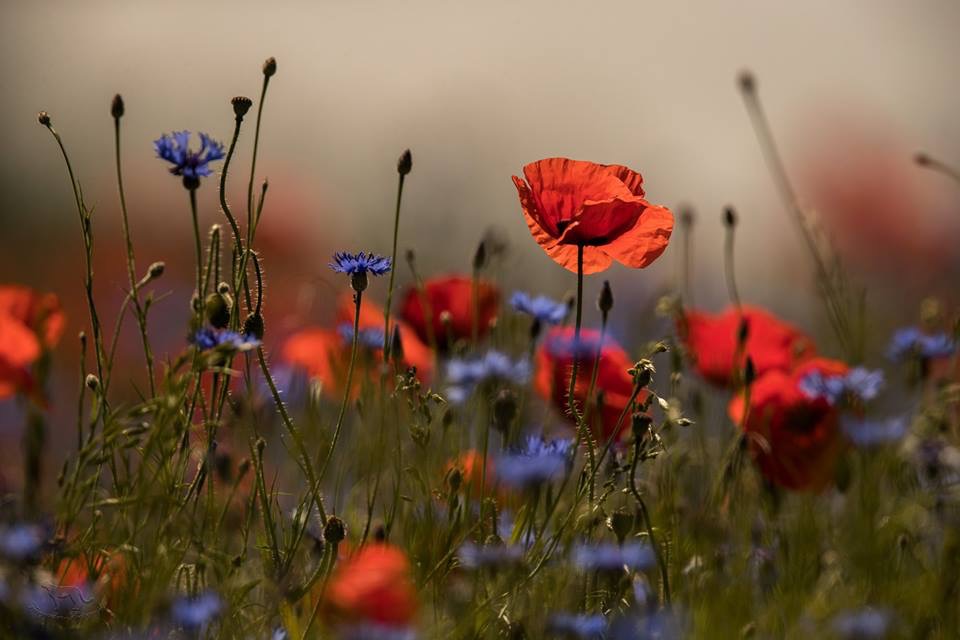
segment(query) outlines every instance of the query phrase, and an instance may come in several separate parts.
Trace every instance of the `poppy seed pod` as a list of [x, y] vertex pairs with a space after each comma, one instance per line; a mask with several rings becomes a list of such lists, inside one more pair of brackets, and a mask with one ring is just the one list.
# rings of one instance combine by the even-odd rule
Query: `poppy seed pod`
[[262, 68], [264, 76], [268, 77], [272, 77], [276, 73], [277, 69], [277, 63], [275, 57], [269, 57], [264, 63]]
[[397, 160], [397, 167], [398, 173], [402, 176], [408, 175], [412, 169], [412, 155], [410, 150], [406, 149]]
[[346, 533], [346, 525], [338, 516], [329, 516], [323, 530], [324, 541], [330, 544], [337, 544], [345, 539]]
[[116, 94], [113, 99], [111, 105], [111, 114], [114, 119], [118, 119], [122, 117], [125, 111], [125, 107], [124, 102], [120, 94]]
[[231, 102], [234, 111], [237, 118], [243, 118], [249, 110], [252, 105], [252, 101], [250, 98], [243, 96], [239, 96], [232, 98]]

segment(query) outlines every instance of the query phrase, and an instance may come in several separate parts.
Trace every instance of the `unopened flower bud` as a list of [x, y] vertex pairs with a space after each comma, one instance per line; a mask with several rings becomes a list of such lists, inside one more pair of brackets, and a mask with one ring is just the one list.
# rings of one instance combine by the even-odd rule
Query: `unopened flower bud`
[[458, 491], [462, 484], [463, 477], [462, 472], [459, 468], [455, 467], [450, 472], [447, 479], [451, 492], [454, 493]]
[[113, 99], [111, 105], [111, 114], [114, 119], [118, 119], [122, 117], [125, 111], [125, 107], [124, 102], [120, 94], [116, 94]]
[[736, 226], [738, 220], [736, 212], [732, 206], [725, 207], [723, 213], [725, 227], [732, 228]]
[[402, 176], [408, 175], [412, 169], [412, 155], [410, 150], [406, 149], [399, 158], [397, 162], [397, 167], [398, 173]]
[[618, 509], [611, 514], [607, 519], [607, 526], [617, 536], [618, 543], [622, 545], [627, 537], [632, 533], [635, 519], [634, 514], [624, 509]]
[[746, 317], [742, 317], [738, 327], [738, 334], [737, 338], [739, 347], [743, 347], [746, 343], [750, 333], [749, 323]]
[[219, 328], [225, 328], [229, 324], [231, 311], [230, 306], [226, 297], [219, 292], [208, 295], [205, 302], [205, 313], [208, 323], [214, 327]]
[[931, 159], [929, 155], [922, 152], [920, 152], [914, 155], [914, 160], [917, 165], [925, 167], [931, 165]]
[[252, 336], [252, 337], [262, 341], [265, 330], [263, 315], [257, 312], [248, 315], [244, 321], [243, 328], [243, 333], [248, 336]]
[[642, 388], [649, 386], [652, 381], [653, 375], [656, 371], [652, 362], [647, 359], [642, 359], [635, 364], [631, 371], [633, 375], [635, 385]]
[[255, 445], [257, 451], [258, 457], [262, 460], [263, 453], [265, 449], [266, 445], [266, 441], [261, 437], [257, 439]]
[[390, 357], [394, 362], [399, 363], [403, 362], [404, 358], [404, 350], [399, 326], [395, 325], [393, 328], [390, 347]]
[[331, 544], [337, 544], [346, 538], [346, 527], [344, 522], [337, 516], [330, 516], [328, 518], [323, 531], [324, 541]]
[[235, 114], [237, 118], [243, 118], [249, 110], [252, 105], [252, 101], [250, 98], [243, 96], [239, 96], [232, 98], [231, 102]]
[[631, 423], [631, 427], [634, 438], [641, 441], [649, 431], [652, 424], [652, 419], [648, 414], [642, 413], [636, 413], [632, 415]]
[[269, 57], [264, 63], [262, 68], [264, 76], [269, 77], [275, 75], [277, 68], [277, 63], [275, 57]]
[[159, 261], [151, 264], [148, 269], [148, 275], [150, 280], [156, 279], [160, 277], [164, 273], [165, 269], [165, 262]]
[[93, 391], [97, 391], [100, 387], [100, 380], [96, 375], [91, 373], [87, 375], [85, 379], [85, 383], [88, 388]]
[[694, 212], [692, 208], [688, 206], [682, 206], [679, 211], [679, 217], [681, 225], [689, 229], [693, 225], [695, 220], [695, 216]]
[[742, 92], [747, 93], [754, 93], [756, 90], [756, 79], [752, 72], [748, 70], [742, 70], [738, 76], [738, 83]]
[[251, 461], [247, 458], [243, 458], [240, 462], [238, 466], [238, 480], [243, 478], [249, 471], [251, 467]]
[[607, 315], [612, 308], [614, 302], [611, 288], [608, 280], [604, 280], [600, 295], [599, 295], [597, 303], [598, 307], [602, 314]]
[[744, 384], [747, 386], [751, 386], [756, 377], [756, 371], [754, 363], [752, 358], [749, 355], [746, 359], [744, 370]]
[[46, 111], [40, 111], [38, 114], [38, 122], [42, 125], [46, 127], [51, 127], [51, 119], [49, 115]]

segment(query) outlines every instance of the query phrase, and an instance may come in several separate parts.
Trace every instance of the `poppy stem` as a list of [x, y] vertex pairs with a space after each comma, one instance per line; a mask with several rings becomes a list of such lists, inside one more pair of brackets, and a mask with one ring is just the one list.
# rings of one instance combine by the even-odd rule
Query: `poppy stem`
[[358, 349], [359, 335], [359, 323], [362, 295], [362, 290], [357, 290], [354, 295], [355, 305], [355, 315], [353, 325], [353, 330], [351, 352], [343, 398], [336, 423], [332, 440], [325, 460], [319, 471], [318, 482], [322, 482], [331, 462], [336, 445], [338, 441], [351, 393], [352, 381]]
[[725, 229], [724, 248], [724, 267], [726, 283], [731, 301], [738, 310], [738, 315], [742, 316], [741, 309], [741, 300], [739, 295], [735, 276], [734, 247], [735, 233], [737, 218], [733, 208], [728, 206], [724, 212]]
[[595, 454], [587, 426], [580, 412], [576, 407], [575, 394], [576, 381], [579, 368], [579, 355], [582, 318], [583, 276], [584, 244], [577, 244], [577, 286], [572, 370], [568, 393], [568, 405], [577, 426], [577, 433], [578, 445], [586, 440], [590, 469], [594, 468]]
[[[389, 362], [389, 353], [391, 332], [390, 331], [390, 317], [396, 270], [395, 266], [390, 271], [387, 296], [384, 312], [384, 342], [383, 353], [384, 365]], [[397, 195], [396, 199], [391, 264], [395, 265], [397, 256], [399, 224], [402, 196], [405, 177], [406, 173], [398, 172], [398, 180]]]

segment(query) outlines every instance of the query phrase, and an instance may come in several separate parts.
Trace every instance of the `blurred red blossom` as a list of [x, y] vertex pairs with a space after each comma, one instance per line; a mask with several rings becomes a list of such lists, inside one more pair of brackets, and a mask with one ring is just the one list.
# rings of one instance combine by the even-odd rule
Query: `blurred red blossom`
[[0, 285], [0, 399], [18, 392], [33, 393], [35, 382], [29, 368], [45, 350], [52, 348], [59, 340], [64, 328], [65, 318], [55, 294], [41, 294], [21, 285]]
[[406, 626], [413, 622], [417, 609], [416, 591], [410, 575], [410, 566], [406, 554], [398, 548], [390, 545], [377, 543], [364, 546], [352, 556], [338, 565], [331, 579], [327, 596], [327, 602], [331, 616], [340, 621], [351, 623], [374, 623], [393, 626]]
[[[454, 340], [471, 338], [474, 319], [474, 286], [472, 277], [457, 275], [448, 275], [429, 279], [424, 283], [422, 292], [413, 286], [407, 292], [401, 306], [401, 317], [412, 326], [423, 341], [430, 343], [431, 338], [430, 331], [439, 348], [444, 349], [449, 347], [450, 336]], [[481, 279], [477, 284], [477, 328], [479, 337], [485, 336], [499, 311], [500, 293], [496, 285]], [[449, 328], [444, 324], [442, 315], [449, 314]], [[423, 297], [427, 307], [425, 311]]]

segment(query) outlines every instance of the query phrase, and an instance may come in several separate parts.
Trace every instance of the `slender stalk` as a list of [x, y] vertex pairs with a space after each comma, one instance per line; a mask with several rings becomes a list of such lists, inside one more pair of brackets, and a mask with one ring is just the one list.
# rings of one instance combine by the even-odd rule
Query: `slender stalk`
[[736, 222], [736, 215], [732, 207], [728, 207], [724, 213], [725, 219], [724, 258], [724, 267], [726, 283], [731, 300], [739, 312], [742, 306], [735, 278], [734, 246]]
[[592, 442], [588, 427], [583, 418], [582, 414], [576, 405], [575, 394], [576, 381], [579, 368], [582, 318], [583, 276], [583, 263], [584, 245], [578, 245], [577, 266], [577, 284], [573, 356], [571, 375], [568, 391], [568, 407], [577, 425], [578, 438], [578, 444], [586, 441], [588, 450], [589, 462], [592, 470], [595, 462], [595, 453], [593, 449]]
[[662, 552], [655, 538], [651, 519], [645, 502], [636, 485], [636, 470], [640, 456], [639, 451], [640, 443], [638, 439], [634, 447], [634, 455], [630, 470], [630, 483], [629, 488], [631, 493], [634, 497], [642, 514], [646, 531], [655, 555], [660, 572], [665, 604], [669, 605], [671, 601], [671, 594], [669, 582], [669, 572]]
[[204, 301], [204, 291], [203, 280], [204, 262], [202, 244], [199, 225], [196, 192], [196, 188], [188, 188], [191, 211], [194, 235], [196, 259], [196, 293], [199, 298], [199, 306], [196, 312], [199, 317], [202, 313]]
[[336, 445], [338, 441], [349, 400], [352, 386], [352, 381], [358, 349], [359, 337], [359, 323], [362, 295], [362, 291], [356, 291], [354, 296], [355, 302], [355, 312], [351, 351], [343, 397], [334, 431], [333, 437], [325, 460], [319, 471], [318, 482], [322, 482], [333, 456]]
[[253, 239], [252, 235], [254, 226], [253, 191], [260, 131], [262, 115], [265, 97], [271, 75], [264, 74], [264, 78], [257, 112], [250, 174], [247, 193], [248, 235], [248, 249]]
[[226, 200], [226, 182], [231, 161], [240, 132], [243, 116], [238, 114], [235, 119], [235, 128], [225, 159], [223, 169], [220, 176], [219, 189], [219, 196], [221, 208], [230, 225], [234, 240], [234, 245], [238, 256], [243, 250], [243, 242], [241, 236], [241, 232]]
[[960, 170], [938, 159], [932, 157], [924, 153], [918, 153], [914, 158], [917, 165], [935, 171], [944, 175], [956, 182], [960, 185]]
[[[383, 356], [385, 365], [389, 360], [389, 352], [391, 332], [389, 323], [391, 314], [391, 309], [396, 270], [395, 266], [393, 267], [390, 272], [386, 302], [384, 312], [384, 339]], [[398, 183], [395, 210], [391, 265], [395, 265], [398, 248], [398, 234], [402, 195], [405, 177], [405, 173], [401, 171], [398, 174]]]
[[126, 263], [130, 289], [130, 296], [134, 305], [135, 314], [139, 329], [146, 362], [151, 397], [156, 395], [154, 375], [154, 361], [147, 330], [147, 317], [139, 299], [139, 289], [136, 275], [134, 247], [130, 230], [128, 212], [125, 197], [122, 174], [120, 126], [120, 115], [114, 116], [116, 170], [122, 225], [126, 248]]

